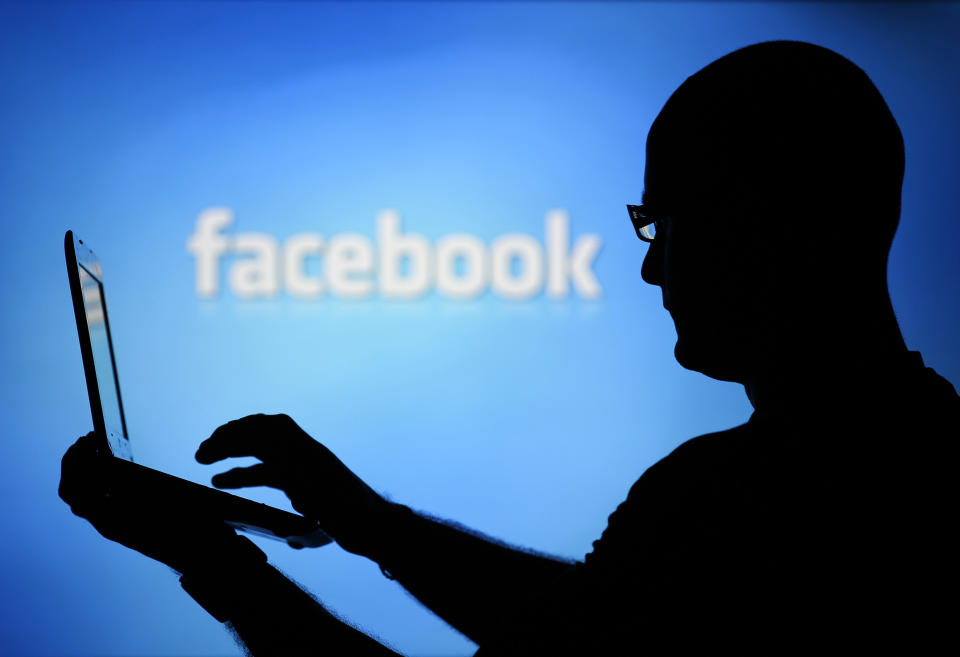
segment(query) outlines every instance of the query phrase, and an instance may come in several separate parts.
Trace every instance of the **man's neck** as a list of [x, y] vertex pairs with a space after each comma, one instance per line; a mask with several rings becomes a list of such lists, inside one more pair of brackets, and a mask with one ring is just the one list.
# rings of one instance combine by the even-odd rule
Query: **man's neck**
[[828, 404], [834, 401], [844, 402], [871, 389], [877, 389], [894, 381], [909, 359], [908, 350], [894, 319], [888, 322], [862, 325], [840, 337], [835, 332], [827, 339], [809, 339], [796, 341], [787, 348], [773, 350], [762, 362], [755, 377], [744, 383], [747, 395], [755, 410], [764, 413], [803, 408], [809, 411], [811, 402]]

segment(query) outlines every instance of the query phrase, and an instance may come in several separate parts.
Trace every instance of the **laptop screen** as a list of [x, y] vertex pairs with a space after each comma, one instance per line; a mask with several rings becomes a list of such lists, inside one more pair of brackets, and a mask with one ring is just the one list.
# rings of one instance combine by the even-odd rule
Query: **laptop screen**
[[77, 263], [85, 319], [87, 325], [106, 437], [111, 450], [115, 456], [132, 460], [119, 391], [108, 323], [98, 262], [88, 265], [94, 268], [90, 271], [85, 263]]

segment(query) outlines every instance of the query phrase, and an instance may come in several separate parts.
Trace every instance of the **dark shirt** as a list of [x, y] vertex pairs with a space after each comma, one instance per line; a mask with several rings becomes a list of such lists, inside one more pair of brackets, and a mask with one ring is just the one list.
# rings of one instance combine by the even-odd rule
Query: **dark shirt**
[[952, 448], [960, 432], [960, 399], [951, 384], [924, 365], [918, 353], [910, 352], [876, 370], [849, 374], [848, 380], [831, 379], [774, 410], [757, 410], [745, 425], [688, 440], [638, 479], [585, 560], [547, 592], [493, 645], [484, 645], [477, 654], [652, 654], [728, 646], [740, 652], [783, 652], [792, 649], [855, 649], [900, 646], [911, 651], [945, 634], [954, 615], [938, 593], [956, 590], [952, 566], [956, 545], [950, 531], [955, 520]]

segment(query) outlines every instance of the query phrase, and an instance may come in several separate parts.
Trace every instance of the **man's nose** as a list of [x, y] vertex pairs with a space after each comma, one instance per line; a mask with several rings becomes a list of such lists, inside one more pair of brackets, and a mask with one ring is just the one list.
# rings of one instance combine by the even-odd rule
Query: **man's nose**
[[650, 243], [642, 264], [641, 272], [641, 276], [644, 281], [649, 284], [662, 287], [663, 283], [663, 270], [664, 266], [663, 249], [663, 239], [656, 239]]

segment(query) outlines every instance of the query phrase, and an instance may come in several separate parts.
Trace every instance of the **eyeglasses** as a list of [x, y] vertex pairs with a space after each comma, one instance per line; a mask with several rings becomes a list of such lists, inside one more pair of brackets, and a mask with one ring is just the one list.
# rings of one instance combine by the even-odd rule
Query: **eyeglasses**
[[655, 240], [658, 231], [663, 229], [663, 225], [667, 218], [655, 218], [649, 214], [644, 205], [633, 205], [627, 204], [627, 208], [638, 238], [644, 242], [651, 243]]

